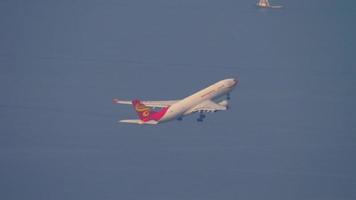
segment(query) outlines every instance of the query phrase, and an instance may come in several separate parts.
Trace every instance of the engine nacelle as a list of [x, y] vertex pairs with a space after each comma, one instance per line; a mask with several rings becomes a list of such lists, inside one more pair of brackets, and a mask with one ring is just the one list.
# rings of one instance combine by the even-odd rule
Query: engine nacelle
[[218, 104], [222, 106], [228, 106], [228, 101], [227, 100], [223, 100], [218, 103]]

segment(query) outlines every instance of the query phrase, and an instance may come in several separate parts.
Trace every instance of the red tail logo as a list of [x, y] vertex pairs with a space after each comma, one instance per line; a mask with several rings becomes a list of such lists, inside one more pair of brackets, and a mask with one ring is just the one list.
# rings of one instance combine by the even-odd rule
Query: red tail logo
[[168, 109], [169, 108], [163, 108], [159, 111], [158, 112], [152, 111], [150, 107], [147, 106], [140, 102], [141, 101], [136, 99], [132, 101], [132, 104], [138, 115], [141, 120], [144, 121], [154, 120], [158, 121], [161, 119]]
[[132, 104], [138, 115], [140, 119], [144, 121], [148, 121], [149, 119], [149, 117], [151, 113], [151, 109], [143, 104], [138, 100], [134, 100], [133, 99]]

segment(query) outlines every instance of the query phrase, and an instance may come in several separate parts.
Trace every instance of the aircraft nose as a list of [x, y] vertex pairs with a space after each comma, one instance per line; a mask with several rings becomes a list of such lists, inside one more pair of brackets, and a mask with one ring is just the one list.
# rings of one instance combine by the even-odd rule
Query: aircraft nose
[[232, 87], [233, 87], [238, 84], [239, 80], [236, 78], [228, 78], [230, 79], [225, 79], [224, 81], [224, 85], [229, 88]]
[[236, 78], [232, 79], [232, 81], [234, 86], [238, 84], [239, 80]]

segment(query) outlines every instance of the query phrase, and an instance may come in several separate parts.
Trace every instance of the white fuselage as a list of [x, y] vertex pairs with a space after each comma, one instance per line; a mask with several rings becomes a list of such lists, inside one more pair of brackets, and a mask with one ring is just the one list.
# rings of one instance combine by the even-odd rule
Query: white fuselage
[[185, 115], [187, 111], [193, 108], [203, 102], [207, 100], [211, 100], [212, 99], [217, 98], [230, 92], [235, 86], [238, 82], [237, 80], [233, 79], [227, 79], [220, 81], [204, 89], [197, 92], [192, 95], [185, 98], [171, 105], [168, 109], [165, 115], [161, 118], [159, 122], [163, 122], [173, 120]]

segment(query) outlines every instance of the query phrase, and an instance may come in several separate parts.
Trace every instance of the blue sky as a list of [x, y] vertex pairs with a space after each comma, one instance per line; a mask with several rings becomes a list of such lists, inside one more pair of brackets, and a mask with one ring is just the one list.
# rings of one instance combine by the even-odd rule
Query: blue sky
[[[356, 199], [355, 127], [356, 75], [354, 54], [356, 46], [354, 21], [355, 17], [355, 1], [301, 0], [275, 0], [270, 4], [282, 4], [285, 8], [277, 10], [261, 10], [254, 6], [256, 2], [248, 0], [203, 1], [199, 0], [181, 1], [139, 0], [121, 1], [109, 0], [43, 1], [4, 0], [0, 2], [0, 171], [0, 199], [307, 199]], [[196, 123], [197, 115], [155, 127], [117, 124], [117, 120], [137, 117], [131, 107], [111, 104], [111, 98], [162, 100], [182, 98], [219, 80], [238, 76], [241, 82], [232, 94], [231, 110], [208, 115], [204, 123]]]

